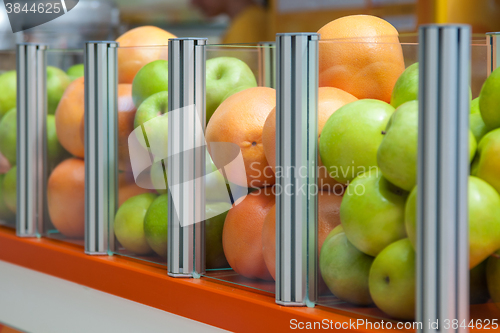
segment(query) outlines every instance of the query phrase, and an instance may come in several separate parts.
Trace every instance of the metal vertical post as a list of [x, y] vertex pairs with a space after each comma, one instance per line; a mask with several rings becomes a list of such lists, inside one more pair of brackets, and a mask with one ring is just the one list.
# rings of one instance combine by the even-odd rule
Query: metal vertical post
[[205, 99], [205, 81], [206, 39], [184, 38], [169, 39], [168, 50], [169, 61], [168, 66], [169, 83], [168, 88], [168, 148], [169, 154], [167, 166], [167, 174], [169, 189], [168, 212], [168, 275], [175, 277], [197, 277], [205, 272], [205, 188], [204, 184], [205, 166], [205, 124], [206, 120]]
[[276, 55], [275, 42], [258, 42], [259, 50], [259, 65], [258, 86], [274, 88], [276, 87]]
[[[470, 79], [470, 46], [471, 34], [469, 25], [425, 25], [419, 29], [419, 78], [418, 192], [417, 228], [417, 321], [424, 323], [421, 332], [466, 332], [460, 326], [456, 329], [443, 327], [444, 320], [458, 319], [459, 323], [468, 319], [469, 291], [468, 192], [469, 159], [468, 142], [469, 89]], [[439, 320], [438, 329], [431, 328], [427, 323]]]
[[118, 84], [117, 71], [117, 43], [108, 41], [99, 41], [85, 43], [85, 113], [84, 117], [85, 125], [85, 253], [93, 255], [108, 255], [108, 249], [113, 246], [113, 237], [109, 237], [108, 233], [112, 228], [112, 224], [117, 207], [118, 161], [117, 128], [117, 88]]
[[47, 179], [48, 172], [46, 154], [47, 146], [46, 139], [47, 97], [46, 88], [46, 45], [23, 43], [17, 45], [17, 158], [17, 201], [16, 232], [19, 237], [35, 237], [41, 232], [44, 220], [47, 213], [45, 208]]
[[276, 148], [276, 168], [282, 170], [276, 180], [277, 191], [276, 204], [276, 303], [288, 306], [310, 306], [314, 304], [316, 293], [317, 251], [317, 206], [316, 187], [313, 192], [309, 189], [317, 186], [317, 156], [318, 146], [317, 123], [318, 75], [318, 47], [319, 35], [315, 33], [305, 33], [293, 34], [277, 34], [276, 41], [277, 63]]
[[498, 67], [500, 66], [500, 32], [492, 32], [485, 34], [487, 35], [489, 39], [489, 43], [491, 47], [490, 62], [489, 72], [488, 75], [490, 73]]

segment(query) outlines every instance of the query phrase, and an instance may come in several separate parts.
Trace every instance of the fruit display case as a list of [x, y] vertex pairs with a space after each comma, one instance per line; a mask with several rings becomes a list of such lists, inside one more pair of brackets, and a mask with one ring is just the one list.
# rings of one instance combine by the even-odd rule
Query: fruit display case
[[[463, 35], [453, 36], [467, 45], [469, 53], [444, 38], [453, 34], [444, 27], [432, 37], [440, 36], [443, 49], [423, 49], [421, 35], [399, 35], [333, 38], [327, 26], [318, 32], [321, 37], [309, 33], [310, 40], [282, 40], [277, 57], [286, 59], [278, 65], [278, 106], [276, 119], [267, 119], [262, 138], [268, 130], [276, 140], [264, 145], [268, 163], [276, 159], [276, 170], [286, 174], [276, 178], [277, 192], [286, 192], [287, 185], [314, 189], [301, 197], [295, 190], [276, 196], [276, 208], [265, 218], [263, 241], [278, 242], [276, 272], [277, 280], [287, 281], [304, 293], [303, 298], [297, 292], [295, 301], [305, 305], [312, 301], [319, 306], [390, 321], [422, 319], [416, 300], [425, 296], [425, 289], [417, 289], [422, 280], [422, 261], [418, 261], [417, 249], [428, 241], [417, 238], [418, 223], [426, 223], [424, 230], [435, 230], [431, 237], [457, 237], [451, 248], [458, 259], [457, 264], [443, 263], [447, 271], [462, 269], [461, 263], [469, 261], [470, 277], [458, 281], [448, 275], [448, 281], [467, 293], [466, 308], [472, 324], [499, 322], [500, 310], [493, 304], [498, 302], [497, 250], [500, 245], [497, 231], [500, 226], [500, 204], [498, 192], [498, 172], [491, 172], [497, 158], [496, 141], [498, 110], [494, 105], [494, 81], [500, 70], [492, 71], [494, 56], [490, 36], [474, 35], [465, 42]], [[457, 143], [457, 153], [441, 151], [440, 141], [433, 142], [434, 158], [451, 169], [437, 172], [452, 183], [458, 193], [467, 193], [466, 173], [468, 177], [468, 205], [459, 206], [457, 215], [449, 216], [442, 212], [453, 207], [449, 193], [437, 195], [432, 203], [444, 218], [432, 227], [430, 218], [422, 219], [417, 201], [416, 187], [423, 163], [417, 156], [426, 156], [419, 137], [423, 112], [433, 107], [440, 118], [427, 124], [425, 134], [431, 135], [432, 124], [448, 121], [458, 128], [454, 132], [440, 124], [438, 139], [450, 135]], [[446, 115], [447, 110], [467, 107], [468, 122]], [[439, 73], [419, 83], [419, 75], [429, 68]], [[429, 258], [436, 257], [446, 242], [439, 238]], [[297, 274], [283, 262], [287, 257], [296, 265], [303, 265]], [[295, 99], [295, 104], [287, 104], [287, 95], [301, 92], [302, 96]], [[304, 172], [292, 177], [286, 176], [288, 166]], [[284, 302], [281, 290], [277, 297], [278, 303], [294, 303], [293, 296]], [[448, 294], [438, 291], [439, 297], [461, 297], [453, 291]], [[444, 83], [438, 79], [451, 73], [455, 79]], [[290, 58], [285, 57], [307, 43], [313, 44], [303, 48]], [[457, 178], [446, 177], [454, 172], [451, 165], [459, 169]], [[440, 188], [450, 184], [441, 179], [435, 186]], [[434, 172], [431, 165], [426, 164], [427, 177]], [[316, 57], [319, 61], [308, 66], [303, 64]], [[450, 54], [463, 54], [454, 63]], [[295, 247], [286, 244], [289, 232]], [[458, 88], [449, 88], [457, 82], [467, 82]], [[437, 106], [429, 104], [433, 91]], [[296, 229], [291, 233], [288, 217]], [[299, 82], [288, 83], [294, 75]], [[301, 89], [301, 80], [309, 81]], [[300, 221], [314, 221], [312, 226]], [[470, 225], [457, 231], [459, 225]], [[287, 280], [287, 272], [295, 277]], [[299, 254], [303, 261], [294, 261]], [[436, 91], [425, 90], [432, 85]], [[418, 105], [427, 102], [426, 109]]]
[[269, 167], [263, 147], [265, 139], [261, 132], [267, 117], [276, 106], [275, 75], [275, 43], [263, 43], [255, 45], [241, 44], [206, 45], [206, 80], [205, 84], [206, 104], [206, 126], [205, 135], [208, 153], [205, 187], [205, 249], [204, 258], [206, 270], [202, 276], [268, 293], [274, 293], [275, 284], [268, 265], [274, 265], [274, 261], [266, 262], [266, 255], [271, 250], [262, 245], [262, 230], [265, 216], [274, 204], [273, 186], [275, 181], [273, 172]]
[[116, 51], [116, 70], [117, 84], [114, 92], [117, 96], [117, 126], [115, 134], [116, 144], [109, 153], [116, 157], [116, 168], [118, 174], [117, 193], [117, 202], [109, 228], [109, 253], [144, 261], [166, 267], [167, 221], [168, 204], [167, 199], [167, 187], [165, 170], [167, 154], [168, 131], [164, 130], [168, 125], [167, 119], [168, 91], [168, 46], [160, 46], [121, 47], [117, 44]]
[[46, 177], [46, 213], [45, 218], [39, 230], [39, 234], [45, 237], [66, 241], [82, 246], [84, 242], [85, 204], [85, 165], [84, 142], [84, 96], [83, 49], [53, 49], [49, 48], [45, 51], [47, 80], [46, 91], [46, 102], [47, 108], [45, 141], [46, 149], [45, 161], [47, 170]]
[[0, 50], [0, 84], [4, 90], [0, 99], [0, 224], [15, 228], [16, 208], [16, 127], [15, 117], [16, 97], [16, 54], [14, 50]]

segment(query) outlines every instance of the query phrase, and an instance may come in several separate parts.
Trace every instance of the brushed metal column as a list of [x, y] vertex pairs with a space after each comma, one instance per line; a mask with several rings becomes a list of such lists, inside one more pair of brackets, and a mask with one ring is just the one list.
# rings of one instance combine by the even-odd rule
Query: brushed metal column
[[258, 48], [259, 65], [258, 86], [276, 88], [276, 53], [275, 42], [258, 42], [259, 50]]
[[[470, 66], [471, 53], [470, 49], [471, 37], [470, 27], [465, 25], [426, 25], [419, 28], [419, 115], [418, 160], [417, 247], [417, 321], [424, 322], [422, 332], [466, 332], [464, 328], [446, 329], [443, 325], [445, 319], [468, 320], [469, 313], [468, 192], [469, 162], [468, 137]], [[428, 322], [439, 319], [439, 329], [430, 329]]]
[[117, 88], [118, 84], [117, 69], [117, 43], [109, 41], [86, 42], [84, 55], [85, 73], [85, 173], [85, 253], [93, 255], [108, 255], [108, 249], [113, 247], [114, 236], [109, 237], [109, 232], [113, 227], [114, 216], [117, 208], [118, 165], [117, 122], [118, 117], [117, 104]]
[[[277, 63], [276, 147], [276, 168], [282, 171], [276, 179], [277, 194], [276, 201], [276, 302], [281, 305], [292, 306], [313, 306], [316, 296], [317, 248], [317, 159], [318, 144], [317, 125], [318, 74], [318, 45], [319, 35], [315, 33], [295, 33], [277, 34], [276, 41]], [[315, 192], [311, 193], [311, 187]]]
[[46, 45], [23, 43], [17, 45], [17, 153], [17, 197], [16, 234], [21, 237], [36, 237], [42, 232], [43, 222], [47, 215], [46, 209], [46, 193], [48, 172], [46, 155], [47, 145], [46, 121], [47, 117], [46, 62]]
[[[205, 214], [205, 188], [204, 184], [205, 166], [205, 139], [204, 135], [206, 118], [205, 101], [205, 83], [206, 39], [188, 38], [169, 39], [168, 50], [168, 82], [168, 148], [169, 154], [167, 166], [167, 174], [169, 190], [168, 213], [168, 275], [175, 277], [198, 277], [205, 272], [205, 223], [203, 222]], [[203, 221], [195, 223], [191, 221]], [[175, 185], [179, 186], [172, 190]]]
[[491, 32], [486, 34], [488, 36], [491, 47], [490, 62], [491, 65], [489, 69], [489, 73], [490, 73], [498, 67], [500, 66], [500, 32]]

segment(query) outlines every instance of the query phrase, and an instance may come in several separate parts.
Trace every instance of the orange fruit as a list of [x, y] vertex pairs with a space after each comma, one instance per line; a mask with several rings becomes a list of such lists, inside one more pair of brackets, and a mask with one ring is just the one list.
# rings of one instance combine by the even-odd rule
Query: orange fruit
[[70, 158], [59, 164], [52, 172], [48, 180], [47, 193], [48, 209], [50, 218], [55, 228], [65, 236], [71, 238], [84, 238], [85, 193], [85, 165], [83, 160], [78, 158]]
[[129, 30], [115, 40], [119, 43], [118, 55], [118, 71], [119, 83], [131, 83], [139, 70], [145, 65], [153, 61], [161, 59], [168, 60], [168, 40], [171, 38], [176, 38], [176, 36], [164, 30], [154, 26], [143, 26]]
[[[118, 103], [117, 107], [118, 115], [118, 166], [119, 170], [128, 172], [132, 171], [131, 166], [128, 144], [128, 137], [134, 129], [134, 120], [136, 112], [136, 108], [132, 99], [132, 84], [118, 84]], [[84, 142], [84, 118], [82, 118], [80, 126], [80, 136], [82, 141]]]
[[[274, 89], [265, 87], [254, 87], [235, 93], [221, 103], [212, 116], [206, 128], [206, 138], [209, 151], [214, 162], [218, 169], [224, 168], [228, 180], [238, 185], [256, 188], [274, 184], [275, 180], [274, 174], [270, 168], [264, 153], [262, 138], [263, 127], [267, 117], [276, 104], [276, 93]], [[234, 160], [240, 149], [244, 162], [245, 170], [229, 163]], [[215, 145], [216, 142], [232, 143], [234, 145]]]
[[[317, 227], [318, 237], [318, 257], [319, 255], [323, 244], [330, 231], [340, 224], [340, 205], [343, 197], [333, 193], [324, 191], [319, 191], [317, 199], [318, 199], [318, 223]], [[275, 249], [276, 245], [275, 239], [276, 232], [275, 205], [269, 211], [265, 218], [262, 230], [262, 240], [264, 260], [269, 271], [273, 278], [275, 278], [275, 273], [276, 253]], [[318, 274], [321, 282], [324, 286], [324, 283], [321, 278], [321, 274]]]
[[156, 193], [156, 191], [142, 188], [138, 186], [135, 182], [133, 174], [129, 172], [121, 172], [118, 177], [118, 206], [120, 206], [128, 199], [134, 196], [139, 195], [145, 193]]
[[321, 36], [319, 47], [319, 86], [329, 86], [341, 89], [360, 99], [368, 98], [381, 100], [389, 103], [392, 91], [396, 81], [405, 68], [402, 48], [399, 42], [398, 31], [388, 22], [378, 17], [367, 15], [352, 15], [337, 19], [327, 24], [317, 31]]
[[260, 190], [248, 194], [238, 205], [232, 207], [227, 214], [224, 224], [223, 231], [223, 248], [227, 261], [234, 271], [243, 276], [249, 278], [254, 278], [266, 280], [272, 280], [272, 277], [267, 269], [262, 250], [262, 229], [265, 217], [275, 202], [275, 197]]
[[[337, 88], [329, 87], [321, 87], [318, 91], [318, 137], [319, 137], [326, 122], [333, 113], [342, 106], [349, 103], [357, 100], [357, 98], [350, 94]], [[265, 155], [271, 169], [275, 172], [276, 166], [276, 116], [275, 109], [273, 109], [267, 118], [264, 127], [262, 135], [262, 139]], [[343, 186], [328, 175], [328, 170], [323, 166], [318, 150], [318, 185], [320, 189], [326, 190], [339, 191], [335, 186], [340, 186], [342, 191]]]
[[84, 112], [84, 79], [82, 77], [73, 81], [66, 89], [59, 103], [55, 113], [56, 129], [58, 139], [62, 146], [74, 156], [84, 158], [84, 142], [80, 132], [81, 132], [80, 127], [83, 120]]

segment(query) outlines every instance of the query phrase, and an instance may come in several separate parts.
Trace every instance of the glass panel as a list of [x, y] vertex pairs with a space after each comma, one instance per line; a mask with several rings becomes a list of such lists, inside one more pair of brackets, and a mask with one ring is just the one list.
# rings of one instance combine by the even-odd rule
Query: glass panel
[[16, 135], [17, 131], [16, 126], [16, 113], [15, 109], [16, 105], [16, 55], [15, 51], [5, 50], [0, 50], [0, 87], [2, 87], [2, 93], [0, 99], [0, 225], [4, 225], [15, 228], [16, 199]]
[[168, 46], [155, 46], [151, 47], [118, 47], [118, 150], [116, 154], [118, 161], [118, 207], [115, 217], [114, 224], [110, 224], [110, 253], [166, 266], [168, 206], [167, 184], [166, 180], [168, 124], [167, 120], [168, 104]]
[[40, 233], [46, 237], [70, 242], [84, 246], [85, 188], [84, 135], [83, 128], [84, 112], [83, 50], [66, 50], [48, 49], [46, 52], [47, 62], [47, 147], [46, 158], [48, 170], [46, 203], [47, 207], [47, 214]]
[[[418, 118], [418, 41], [415, 35], [395, 37], [321, 40], [319, 44], [319, 92], [318, 107], [319, 157], [318, 186], [321, 190], [318, 197], [318, 304], [330, 308], [391, 320], [415, 320], [415, 232], [416, 197]], [[498, 258], [489, 256], [500, 247], [500, 195], [492, 188], [499, 183], [499, 166], [495, 157], [500, 151], [500, 135], [493, 132], [485, 137], [486, 129], [481, 115], [490, 112], [487, 105], [479, 111], [477, 98], [488, 74], [490, 48], [485, 37], [474, 36], [472, 41], [470, 134], [471, 148], [472, 174], [482, 179], [471, 177], [469, 181], [469, 199], [471, 267], [471, 315], [473, 319], [487, 319], [500, 318], [498, 309], [490, 303], [500, 301], [500, 276], [496, 270]], [[497, 163], [495, 177], [486, 163]], [[480, 197], [483, 203], [473, 202]], [[479, 243], [490, 243], [489, 248]], [[476, 152], [476, 141], [480, 142]], [[488, 199], [493, 203], [487, 207]]]
[[[276, 92], [274, 88], [259, 86], [265, 84], [264, 74], [263, 53], [274, 51], [273, 46], [239, 45], [207, 45], [206, 78], [206, 113], [207, 117], [206, 140], [208, 145], [206, 191], [206, 277], [274, 294], [275, 286], [273, 279], [275, 263], [274, 253], [275, 241], [273, 237], [263, 238], [263, 229], [274, 224], [274, 208], [275, 200], [273, 189], [275, 180], [269, 157], [274, 158], [274, 150], [266, 151], [266, 140], [274, 140], [274, 135], [270, 133], [265, 138], [266, 125], [274, 112], [276, 101]], [[267, 132], [274, 132], [273, 124], [269, 124]]]

